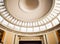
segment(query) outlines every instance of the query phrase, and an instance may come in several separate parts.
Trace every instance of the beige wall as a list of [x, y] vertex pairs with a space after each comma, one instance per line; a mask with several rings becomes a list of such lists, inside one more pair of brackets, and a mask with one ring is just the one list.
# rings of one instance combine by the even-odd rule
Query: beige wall
[[19, 44], [19, 38], [16, 34], [15, 43], [15, 44]]
[[14, 34], [11, 32], [6, 32], [4, 40], [4, 44], [13, 44], [14, 40]]
[[[15, 34], [11, 32], [7, 31], [5, 31], [5, 36], [3, 40], [4, 44], [14, 44], [14, 40]], [[48, 44], [57, 44], [56, 36], [54, 32], [51, 32], [46, 34], [48, 42]], [[19, 44], [19, 40], [18, 36], [16, 36], [15, 43], [15, 44]], [[37, 39], [39, 40], [39, 37], [36, 38]], [[31, 39], [33, 38], [32, 36]], [[29, 38], [30, 38], [30, 37], [29, 36]], [[45, 37], [44, 36], [44, 38], [45, 38]], [[22, 37], [22, 39], [23, 39], [23, 38]], [[35, 38], [34, 38], [34, 39], [35, 39]]]
[[47, 38], [48, 44], [57, 44], [57, 42], [56, 37], [54, 32], [51, 32], [46, 34]]
[[[6, 32], [4, 40], [4, 44], [14, 44], [14, 40], [15, 34], [11, 32]], [[57, 44], [56, 38], [55, 37], [54, 32], [51, 32], [46, 34], [47, 38], [48, 44]], [[33, 40], [31, 39], [37, 40], [37, 39], [40, 40], [40, 37], [21, 37], [20, 41], [21, 40], [25, 40], [23, 39], [28, 40], [30, 40], [28, 39]], [[16, 34], [15, 44], [19, 44], [19, 38]], [[36, 39], [35, 39], [35, 38], [36, 38]]]

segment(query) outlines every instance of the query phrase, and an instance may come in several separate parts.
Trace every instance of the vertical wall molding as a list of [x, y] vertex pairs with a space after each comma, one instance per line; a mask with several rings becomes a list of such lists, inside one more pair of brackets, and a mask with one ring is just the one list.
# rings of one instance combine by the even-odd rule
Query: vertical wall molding
[[46, 41], [45, 34], [43, 35], [44, 39], [44, 44], [46, 44]]
[[46, 40], [46, 44], [49, 44], [49, 41], [47, 35], [48, 37], [47, 33], [45, 34]]
[[16, 37], [16, 33], [14, 36], [14, 40], [13, 44], [15, 44]]
[[58, 44], [58, 37], [57, 39], [56, 31], [54, 31], [55, 38], [57, 43]]

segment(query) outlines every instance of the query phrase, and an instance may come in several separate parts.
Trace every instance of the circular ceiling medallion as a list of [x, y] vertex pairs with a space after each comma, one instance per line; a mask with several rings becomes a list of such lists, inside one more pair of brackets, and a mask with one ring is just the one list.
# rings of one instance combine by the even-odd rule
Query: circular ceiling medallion
[[23, 8], [27, 7], [25, 8], [31, 10], [32, 10], [37, 8], [39, 4], [39, 0], [27, 0], [23, 1], [19, 0], [19, 7], [21, 2], [24, 3], [22, 4], [26, 6], [22, 7]]
[[48, 14], [49, 13], [51, 12], [49, 12], [51, 9], [53, 4], [53, 0], [15, 0], [17, 1], [13, 0], [5, 0], [5, 4], [7, 11], [9, 11], [10, 14], [15, 18], [24, 22], [32, 22], [36, 21], [41, 18]]

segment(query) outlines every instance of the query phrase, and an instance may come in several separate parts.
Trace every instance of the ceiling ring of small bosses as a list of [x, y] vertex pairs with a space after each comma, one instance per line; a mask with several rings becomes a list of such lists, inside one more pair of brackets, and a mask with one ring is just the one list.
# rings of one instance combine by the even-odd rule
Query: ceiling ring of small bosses
[[36, 32], [45, 31], [47, 28], [47, 30], [59, 24], [60, 19], [59, 16], [60, 18], [59, 12], [60, 14], [60, 0], [53, 0], [53, 6], [51, 12], [50, 11], [49, 15], [47, 15], [41, 19], [36, 20], [38, 21], [32, 22], [25, 22], [17, 19], [12, 16], [9, 12], [5, 6], [4, 0], [0, 0], [0, 15], [1, 13], [0, 18], [0, 23], [6, 27], [12, 29], [13, 30], [14, 28], [15, 31], [24, 32]]

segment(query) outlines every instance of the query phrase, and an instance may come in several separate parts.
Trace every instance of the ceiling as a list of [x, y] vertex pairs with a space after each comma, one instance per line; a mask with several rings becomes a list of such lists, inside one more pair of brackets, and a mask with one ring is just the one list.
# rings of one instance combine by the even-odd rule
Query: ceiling
[[7, 9], [8, 12], [9, 10], [9, 12], [12, 16], [18, 20], [20, 20], [24, 22], [33, 22], [38, 20], [43, 17], [49, 13], [51, 12], [48, 12], [52, 9], [53, 1], [54, 0], [36, 0], [38, 1], [34, 0], [18, 0], [20, 1], [16, 0], [17, 1], [13, 0], [14, 1], [10, 0], [5, 0], [5, 5]]
[[60, 0], [0, 0], [0, 24], [4, 26], [5, 26], [5, 27], [18, 32], [30, 33], [33, 32], [42, 32], [48, 30], [49, 30], [59, 24], [60, 24]]

